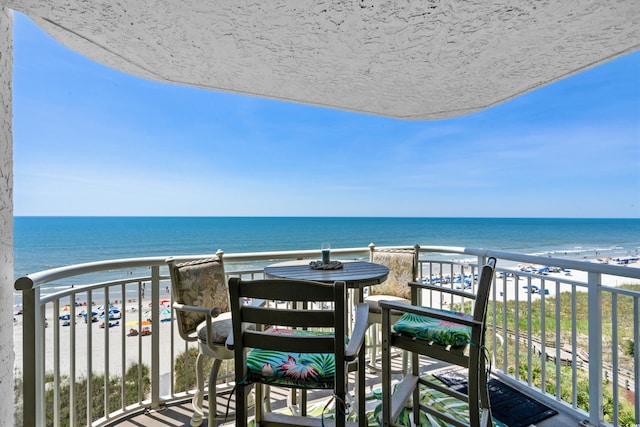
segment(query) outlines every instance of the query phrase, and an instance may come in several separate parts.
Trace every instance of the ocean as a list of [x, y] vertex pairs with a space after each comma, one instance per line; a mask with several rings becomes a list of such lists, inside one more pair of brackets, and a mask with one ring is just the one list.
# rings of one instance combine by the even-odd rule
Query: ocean
[[526, 254], [578, 259], [583, 257], [636, 255], [640, 249], [640, 219], [437, 218], [275, 217], [16, 217], [14, 237], [15, 277], [65, 265], [104, 260], [124, 258], [214, 253], [218, 248], [230, 253], [286, 250], [319, 249], [322, 242], [330, 242], [333, 248], [365, 247], [372, 242], [379, 246], [412, 245], [439, 245], [491, 249]]

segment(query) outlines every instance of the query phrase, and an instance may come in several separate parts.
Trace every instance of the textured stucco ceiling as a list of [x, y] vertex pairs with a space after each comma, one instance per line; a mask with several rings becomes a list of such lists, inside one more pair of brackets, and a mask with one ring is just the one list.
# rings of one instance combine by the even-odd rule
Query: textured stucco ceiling
[[361, 0], [357, 1], [319, 0], [220, 1], [184, 0], [0, 0], [1, 5], [24, 13], [59, 41], [88, 57], [125, 72], [156, 80], [407, 119], [434, 119], [461, 115], [484, 109], [571, 74], [640, 48], [640, 0], [491, 1], [487, 0]]

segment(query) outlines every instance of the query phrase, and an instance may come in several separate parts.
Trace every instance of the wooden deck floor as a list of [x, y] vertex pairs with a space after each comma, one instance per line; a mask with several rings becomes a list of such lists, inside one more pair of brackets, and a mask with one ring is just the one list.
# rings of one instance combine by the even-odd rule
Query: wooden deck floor
[[[136, 414], [126, 419], [109, 424], [113, 427], [156, 427], [189, 426], [192, 412], [191, 400], [168, 405], [160, 410]], [[536, 427], [579, 426], [582, 420], [577, 413], [569, 411], [561, 411], [559, 414], [536, 424]], [[218, 394], [218, 413], [224, 414], [229, 404], [229, 412], [234, 412], [235, 402], [230, 387]], [[272, 388], [271, 395], [274, 408], [285, 407], [287, 399], [287, 389]], [[380, 387], [381, 377], [379, 373], [368, 373], [366, 381], [368, 393], [372, 388]], [[231, 426], [236, 425], [231, 415], [227, 421], [222, 420], [217, 422], [216, 426]], [[329, 392], [315, 392], [308, 397], [311, 401], [321, 398]], [[435, 364], [430, 366], [430, 370], [436, 370], [443, 367]], [[204, 407], [206, 412], [208, 409], [208, 403], [205, 397]], [[204, 419], [202, 426], [207, 427], [209, 423]]]

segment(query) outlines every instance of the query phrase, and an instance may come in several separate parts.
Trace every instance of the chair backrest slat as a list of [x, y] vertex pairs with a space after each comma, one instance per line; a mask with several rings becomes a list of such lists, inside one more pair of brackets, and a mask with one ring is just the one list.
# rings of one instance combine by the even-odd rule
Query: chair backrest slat
[[269, 307], [263, 307], [245, 306], [241, 308], [243, 321], [253, 323], [260, 325], [284, 325], [297, 328], [300, 327], [329, 327], [333, 328], [335, 324], [335, 318], [333, 310], [323, 310], [325, 311], [312, 310], [292, 309], [286, 310]]
[[244, 335], [244, 345], [251, 348], [258, 348], [265, 350], [284, 351], [302, 353], [334, 353], [335, 349], [334, 345], [335, 341], [333, 335], [323, 336], [293, 336], [264, 333], [247, 330]]
[[[362, 306], [354, 330], [360, 331], [351, 341], [347, 358], [348, 337], [346, 328], [347, 318], [346, 306], [347, 298], [345, 282], [325, 283], [297, 280], [268, 279], [247, 281], [234, 277], [229, 280], [233, 334], [233, 346], [235, 363], [236, 401], [238, 410], [236, 425], [247, 425], [247, 387], [254, 383], [306, 389], [333, 389], [336, 405], [336, 422], [330, 424], [344, 427], [346, 419], [344, 404], [347, 394], [347, 364], [354, 362], [352, 347], [358, 347], [358, 382], [360, 390], [364, 390], [364, 377], [362, 371], [364, 360], [363, 348], [365, 311], [362, 317]], [[366, 422], [363, 392], [360, 392], [359, 404], [360, 426]], [[256, 424], [269, 419], [262, 413], [262, 405], [257, 403], [255, 409]], [[274, 424], [281, 425], [301, 425], [300, 417], [294, 417], [288, 424], [283, 417]], [[256, 401], [258, 402], [262, 387], [256, 386]], [[319, 417], [314, 425], [324, 425], [324, 419]], [[251, 304], [247, 305], [247, 299], [252, 299]]]
[[[345, 308], [346, 296], [346, 287], [344, 282], [326, 283], [296, 280], [271, 279], [247, 281], [232, 277], [229, 281], [233, 324], [234, 346], [235, 352], [242, 352], [248, 348], [261, 348], [267, 350], [285, 350], [314, 353], [321, 352], [336, 353], [336, 364], [343, 363], [346, 344], [346, 312]], [[285, 328], [290, 327], [295, 329], [322, 328], [329, 334], [325, 336], [298, 336], [282, 334], [269, 335], [247, 328], [251, 324], [274, 326]], [[308, 308], [314, 304], [329, 303], [328, 308], [321, 310], [293, 310], [280, 307], [264, 307], [244, 305], [244, 298], [262, 299], [272, 301], [295, 301], [294, 304], [306, 304]]]
[[302, 286], [295, 286], [301, 282], [297, 280], [279, 279], [265, 279], [253, 281], [242, 281], [237, 293], [241, 297], [255, 298], [269, 300], [292, 301], [334, 301], [334, 292], [333, 285], [325, 283], [308, 281]]
[[484, 322], [486, 315], [490, 291], [493, 279], [496, 262], [495, 258], [491, 257], [482, 268], [480, 276], [478, 288], [477, 289], [473, 316], [475, 320]]

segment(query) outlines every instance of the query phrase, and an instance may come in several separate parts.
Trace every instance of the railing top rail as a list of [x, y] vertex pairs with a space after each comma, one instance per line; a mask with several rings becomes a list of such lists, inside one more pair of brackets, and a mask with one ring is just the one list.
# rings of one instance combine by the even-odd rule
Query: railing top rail
[[163, 265], [167, 257], [165, 256], [151, 257], [107, 260], [64, 266], [42, 271], [26, 275], [17, 279], [14, 286], [15, 290], [30, 290], [44, 283], [65, 278], [108, 270], [112, 270]]
[[[420, 253], [452, 253], [486, 257], [492, 256], [501, 259], [517, 262], [558, 266], [566, 269], [585, 270], [597, 273], [623, 276], [640, 279], [640, 268], [629, 268], [621, 266], [591, 263], [587, 267], [583, 261], [528, 255], [499, 251], [449, 246], [419, 246]], [[49, 282], [70, 277], [110, 270], [130, 269], [140, 267], [162, 266], [170, 255], [162, 256], [107, 260], [64, 266], [33, 273], [19, 278], [15, 281], [14, 288], [19, 291], [30, 290]], [[320, 249], [309, 250], [256, 252], [242, 253], [229, 253], [224, 255], [225, 260], [234, 261], [250, 261], [293, 258], [306, 258], [320, 255]], [[332, 253], [336, 256], [366, 256], [370, 250], [369, 246], [359, 248], [340, 248], [332, 249]], [[216, 254], [189, 255], [173, 256], [177, 261], [187, 261], [200, 258], [213, 256]], [[410, 249], [414, 246], [385, 246], [379, 248], [390, 249]]]
[[431, 253], [461, 253], [475, 256], [490, 257], [529, 264], [551, 265], [567, 269], [580, 270], [587, 270], [591, 272], [612, 275], [621, 275], [627, 277], [640, 279], [640, 268], [631, 268], [622, 266], [606, 264], [592, 263], [584, 261], [572, 260], [561, 258], [553, 258], [541, 256], [529, 255], [500, 251], [470, 248], [447, 246], [420, 246], [420, 252]]
[[[55, 268], [29, 274], [15, 280], [14, 289], [20, 291], [33, 289], [42, 284], [61, 279], [108, 270], [117, 270], [141, 267], [163, 266], [170, 255], [162, 256], [106, 260], [70, 265]], [[313, 250], [279, 251], [227, 254], [223, 255], [225, 260], [237, 260], [248, 261], [290, 258], [302, 258], [320, 255], [320, 249]], [[367, 254], [369, 250], [366, 246], [362, 248], [342, 248], [332, 249], [332, 253], [338, 256], [358, 255], [363, 256]], [[216, 254], [198, 254], [196, 255], [171, 255], [175, 260], [182, 262], [202, 258], [212, 257]]]

